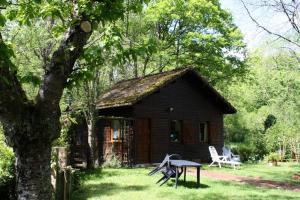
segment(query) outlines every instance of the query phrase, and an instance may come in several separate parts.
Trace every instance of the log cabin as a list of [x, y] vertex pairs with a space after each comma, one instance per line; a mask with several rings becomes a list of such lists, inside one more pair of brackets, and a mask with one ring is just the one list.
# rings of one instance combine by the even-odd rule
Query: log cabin
[[[209, 144], [214, 146], [220, 151], [224, 144], [223, 121], [224, 114], [232, 114], [236, 112], [235, 108], [223, 97], [197, 72], [191, 68], [182, 68], [174, 70], [132, 79], [122, 81], [117, 83], [101, 95], [97, 103], [98, 115], [99, 115], [96, 126], [98, 139], [99, 160], [105, 161], [111, 152], [117, 155], [123, 164], [127, 165], [160, 162], [166, 154], [180, 154], [186, 159], [200, 161], [208, 161], [210, 157], [208, 149]], [[87, 140], [87, 132], [84, 125], [77, 125], [73, 132], [72, 140], [73, 148], [73, 157], [76, 161], [76, 155], [80, 155], [79, 157], [84, 160], [87, 158], [86, 150]]]

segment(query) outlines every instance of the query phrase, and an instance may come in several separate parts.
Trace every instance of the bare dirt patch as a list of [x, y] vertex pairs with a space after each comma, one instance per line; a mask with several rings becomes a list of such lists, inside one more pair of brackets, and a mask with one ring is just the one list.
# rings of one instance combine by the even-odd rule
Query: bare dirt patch
[[[253, 185], [260, 187], [262, 187], [274, 189], [281, 189], [295, 191], [300, 191], [300, 185], [298, 185], [287, 183], [269, 180], [265, 180], [260, 177], [253, 177], [239, 176], [226, 173], [222, 172], [214, 172], [205, 170], [201, 170], [201, 174], [199, 175], [203, 176], [219, 180], [226, 181], [238, 182], [245, 183]], [[196, 175], [196, 173], [194, 169], [187, 169], [187, 173], [188, 173], [192, 175]], [[296, 177], [300, 179], [300, 176], [299, 175]], [[295, 176], [296, 178], [295, 174], [293, 177]]]
[[300, 180], [300, 175], [298, 174], [294, 174], [292, 177], [292, 179], [296, 180]]

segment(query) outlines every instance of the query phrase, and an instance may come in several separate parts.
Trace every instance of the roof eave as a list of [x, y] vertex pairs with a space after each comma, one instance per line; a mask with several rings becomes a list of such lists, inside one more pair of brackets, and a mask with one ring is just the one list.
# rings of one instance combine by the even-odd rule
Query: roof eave
[[132, 103], [120, 103], [116, 104], [110, 104], [104, 105], [100, 106], [102, 105], [96, 107], [97, 111], [98, 110], [113, 108], [117, 108], [122, 107], [131, 106], [134, 104]]

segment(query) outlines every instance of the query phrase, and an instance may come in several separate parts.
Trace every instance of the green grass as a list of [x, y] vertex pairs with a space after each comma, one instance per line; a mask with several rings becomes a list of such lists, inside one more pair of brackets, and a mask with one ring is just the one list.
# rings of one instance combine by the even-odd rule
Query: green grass
[[[229, 182], [219, 181], [203, 177], [201, 177], [201, 188], [197, 189], [196, 186], [196, 177], [192, 176], [187, 176], [187, 182], [183, 183], [181, 180], [177, 189], [174, 189], [172, 181], [161, 187], [160, 187], [154, 183], [159, 179], [160, 175], [148, 177], [146, 174], [151, 170], [142, 168], [134, 169], [111, 169], [105, 168], [83, 173], [81, 176], [82, 183], [80, 189], [74, 192], [73, 191], [72, 200], [94, 200], [98, 199], [105, 200], [154, 200], [158, 199], [167, 200], [177, 200], [181, 199], [190, 200], [198, 199], [213, 200], [217, 200], [222, 199], [227, 200], [238, 200], [243, 199], [247, 200], [254, 199], [264, 200], [275, 199], [296, 199], [300, 199], [300, 193], [277, 189], [269, 189], [256, 187], [248, 184], [233, 182]], [[262, 176], [278, 180], [282, 178], [275, 177], [277, 175], [283, 177], [281, 181], [284, 181], [288, 176], [279, 170], [282, 167], [274, 168], [261, 167], [257, 171], [254, 164], [252, 165], [255, 170], [251, 170], [251, 166], [246, 165], [240, 170], [234, 171], [230, 169], [222, 169], [220, 170], [240, 175], [249, 175], [250, 171], [255, 176]], [[296, 166], [282, 166], [283, 169], [289, 169], [297, 171]], [[274, 172], [275, 173], [264, 174], [265, 170]], [[211, 170], [219, 170], [216, 168]]]
[[241, 169], [239, 170], [234, 170], [230, 167], [222, 167], [221, 169], [217, 167], [209, 167], [205, 165], [203, 169], [209, 169], [207, 170], [214, 171], [228, 173], [240, 176], [256, 177], [260, 177], [261, 179], [278, 181], [281, 182], [285, 182], [295, 184], [299, 184], [300, 186], [300, 180], [291, 179], [294, 174], [300, 175], [300, 163], [293, 163], [291, 162], [281, 163], [280, 162], [278, 166], [270, 166], [267, 164], [263, 162], [260, 163], [256, 164], [242, 164]]

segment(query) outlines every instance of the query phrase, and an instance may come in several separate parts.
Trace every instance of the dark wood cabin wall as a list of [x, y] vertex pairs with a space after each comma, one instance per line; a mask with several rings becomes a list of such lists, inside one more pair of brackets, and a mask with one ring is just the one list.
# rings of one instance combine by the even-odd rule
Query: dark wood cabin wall
[[118, 117], [131, 118], [133, 114], [133, 108], [131, 107], [115, 107], [117, 108], [113, 108], [103, 109], [99, 110], [99, 116], [114, 117]]
[[[134, 109], [133, 113], [135, 118], [151, 118], [151, 162], [157, 162], [161, 161], [166, 153], [179, 153], [188, 159], [197, 159], [206, 160], [210, 157], [209, 154], [208, 147], [210, 143], [216, 147], [219, 152], [224, 143], [223, 134], [223, 115], [221, 110], [215, 105], [215, 101], [206, 95], [204, 89], [198, 86], [192, 86], [193, 82], [182, 77], [174, 82], [162, 88], [157, 92], [145, 98], [140, 102], [134, 105]], [[171, 119], [183, 120], [183, 124], [190, 124], [189, 128], [195, 132], [191, 136], [195, 139], [182, 138], [181, 142], [177, 143], [170, 142], [169, 138], [170, 122]], [[210, 128], [209, 132], [210, 132], [209, 144], [205, 144], [199, 142], [198, 131], [198, 123], [201, 121], [208, 121]], [[168, 111], [171, 106], [174, 110], [172, 112]], [[195, 143], [190, 141], [196, 139]]]

